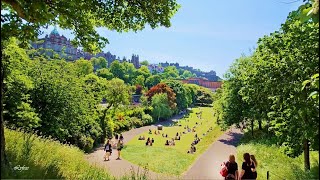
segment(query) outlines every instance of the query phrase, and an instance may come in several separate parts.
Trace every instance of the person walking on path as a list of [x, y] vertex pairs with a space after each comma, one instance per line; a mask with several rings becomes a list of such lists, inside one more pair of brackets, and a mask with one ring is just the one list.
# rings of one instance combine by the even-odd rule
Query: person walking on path
[[121, 139], [121, 137], [118, 141], [117, 145], [118, 157], [116, 160], [121, 160], [120, 157], [120, 153], [123, 147], [123, 141], [119, 140]]
[[247, 180], [245, 179], [255, 180], [256, 178], [254, 176], [255, 168], [254, 164], [251, 159], [249, 153], [246, 153], [243, 155], [244, 161], [242, 164], [242, 169], [239, 180]]
[[235, 157], [232, 153], [229, 157], [229, 159], [226, 163], [225, 165], [226, 165], [228, 171], [228, 175], [225, 178], [225, 180], [238, 180], [238, 165], [235, 160]]
[[107, 140], [107, 142], [105, 146], [104, 150], [106, 153], [105, 154], [105, 158], [104, 156], [105, 161], [109, 161], [109, 158], [112, 152], [112, 147], [109, 140]]

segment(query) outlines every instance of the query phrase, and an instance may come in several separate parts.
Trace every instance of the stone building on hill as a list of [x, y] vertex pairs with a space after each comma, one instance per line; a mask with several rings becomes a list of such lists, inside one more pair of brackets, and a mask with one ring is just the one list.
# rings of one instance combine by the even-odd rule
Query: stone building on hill
[[[118, 58], [114, 55], [109, 52], [106, 53], [102, 51], [103, 52], [98, 53], [95, 55], [85, 52], [78, 48], [73, 46], [71, 43], [70, 39], [68, 39], [64, 36], [59, 34], [59, 33], [55, 27], [51, 32], [50, 34], [45, 36], [45, 37], [38, 40], [38, 42], [32, 42], [31, 44], [33, 48], [38, 49], [40, 48], [53, 50], [53, 52], [51, 51], [43, 51], [46, 55], [52, 58], [53, 58], [54, 54], [55, 53], [59, 55], [61, 57], [67, 59], [65, 60], [74, 61], [81, 58], [83, 58], [88, 60], [94, 57], [101, 57], [105, 58], [108, 62], [109, 67], [111, 63], [117, 59], [120, 60], [118, 56]], [[139, 56], [137, 55], [133, 55], [131, 60], [128, 62], [132, 62], [136, 68], [140, 68], [139, 60]]]

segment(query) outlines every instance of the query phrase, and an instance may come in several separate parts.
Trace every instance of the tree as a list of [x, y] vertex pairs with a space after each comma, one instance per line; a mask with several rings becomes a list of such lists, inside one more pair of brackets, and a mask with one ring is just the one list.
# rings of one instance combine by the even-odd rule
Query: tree
[[92, 59], [90, 60], [94, 68], [94, 70], [97, 70], [103, 68], [107, 68], [107, 60], [105, 58], [101, 57], [92, 57], [94, 58], [90, 58]]
[[182, 110], [188, 107], [187, 91], [183, 85], [183, 83], [177, 80], [168, 80], [163, 82], [168, 85], [173, 90], [176, 95], [176, 101], [178, 110]]
[[[134, 1], [123, 1], [114, 3], [110, 1], [90, 1], [82, 2], [74, 0], [64, 1], [39, 1], [31, 3], [23, 1], [17, 1], [1, 0], [1, 52], [3, 51], [4, 45], [4, 41], [12, 37], [17, 37], [23, 46], [31, 40], [35, 40], [40, 33], [40, 28], [48, 25], [57, 24], [64, 29], [70, 29], [74, 31], [75, 37], [73, 41], [74, 45], [79, 45], [83, 47], [85, 51], [92, 52], [99, 52], [108, 42], [107, 38], [100, 36], [95, 29], [97, 27], [103, 27], [120, 32], [132, 30], [137, 31], [145, 28], [145, 24], [149, 24], [153, 28], [160, 26], [170, 27], [170, 18], [175, 14], [179, 7], [175, 0], [161, 1], [146, 1], [142, 0]], [[1, 169], [4, 169], [5, 163], [5, 143], [3, 121], [3, 91], [5, 84], [2, 80], [7, 76], [4, 65], [1, 62], [1, 152]], [[2, 61], [6, 57], [2, 56]]]
[[168, 98], [169, 106], [172, 108], [170, 109], [175, 109], [177, 104], [176, 103], [176, 95], [172, 89], [167, 85], [164, 83], [159, 83], [151, 88], [146, 94], [147, 97], [149, 102], [151, 101], [153, 96], [156, 94], [162, 93], [166, 93]]
[[193, 74], [189, 71], [188, 70], [184, 70], [182, 75], [180, 76], [184, 79], [189, 79], [187, 78], [195, 77], [195, 74]]
[[136, 77], [135, 81], [134, 79], [134, 84], [138, 85], [145, 86], [145, 79], [143, 75], [138, 75], [140, 76]]
[[136, 76], [136, 69], [133, 64], [134, 63], [125, 62], [121, 63], [123, 64], [124, 70], [125, 75], [123, 81], [124, 79], [125, 83], [127, 83], [133, 85], [134, 83], [133, 81]]
[[165, 68], [163, 73], [162, 76], [163, 77], [166, 79], [174, 79], [179, 78], [179, 73], [176, 67], [174, 66], [169, 66]]
[[151, 105], [153, 108], [152, 113], [153, 117], [158, 119], [158, 121], [163, 118], [165, 119], [170, 117], [172, 115], [172, 111], [169, 105], [168, 98], [166, 93], [159, 93], [161, 94], [157, 94], [152, 97]]
[[153, 75], [149, 77], [148, 77], [145, 82], [146, 87], [150, 89], [152, 87], [156, 85], [161, 82], [161, 76], [159, 75]]
[[124, 68], [123, 64], [116, 60], [117, 61], [113, 61], [110, 66], [110, 71], [116, 79], [117, 78], [124, 80], [125, 78], [125, 66]]
[[149, 62], [146, 60], [143, 61], [139, 63], [142, 65], [147, 66], [149, 65]]
[[107, 79], [105, 80], [110, 80], [114, 78], [113, 74], [108, 70], [110, 69], [105, 68], [101, 68], [103, 69], [100, 69], [97, 71], [97, 75], [100, 77]]
[[75, 60], [74, 65], [75, 65], [78, 76], [84, 76], [89, 74], [93, 72], [93, 66], [91, 62], [87, 60], [81, 59], [76, 61]]
[[136, 71], [136, 76], [142, 75], [146, 79], [151, 76], [151, 74], [147, 66], [143, 65]]

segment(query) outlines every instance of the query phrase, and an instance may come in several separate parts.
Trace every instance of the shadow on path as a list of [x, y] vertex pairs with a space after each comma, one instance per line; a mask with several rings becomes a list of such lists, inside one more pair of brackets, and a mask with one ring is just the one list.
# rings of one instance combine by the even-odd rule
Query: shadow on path
[[243, 135], [242, 133], [236, 132], [228, 132], [227, 135], [231, 137], [230, 138], [224, 139], [220, 139], [217, 141], [224, 143], [224, 144], [233, 146], [237, 147], [241, 138]]

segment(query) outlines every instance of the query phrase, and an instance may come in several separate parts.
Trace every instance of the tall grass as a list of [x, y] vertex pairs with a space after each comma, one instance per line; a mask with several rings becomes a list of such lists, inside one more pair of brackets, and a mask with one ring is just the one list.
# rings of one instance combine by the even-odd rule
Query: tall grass
[[304, 163], [303, 154], [298, 157], [294, 158], [289, 157], [283, 153], [283, 149], [277, 145], [273, 138], [267, 138], [266, 133], [261, 131], [255, 130], [254, 133], [254, 140], [250, 134], [251, 132], [246, 133], [242, 139], [242, 144], [237, 147], [237, 159], [240, 170], [243, 159], [243, 154], [247, 152], [251, 154], [255, 155], [258, 162], [257, 173], [258, 171], [258, 180], [262, 180], [267, 179], [267, 171], [269, 171], [269, 180], [293, 179], [298, 180], [315, 179], [319, 179], [319, 151], [310, 151], [311, 171], [304, 171]]
[[5, 129], [6, 145], [6, 152], [9, 163], [9, 167], [1, 174], [1, 178], [4, 179], [8, 178], [13, 179], [27, 178], [28, 179], [97, 179], [114, 179], [105, 170], [89, 164], [84, 158], [84, 153], [76, 147], [67, 145], [60, 144], [59, 142], [46, 138], [42, 138], [32, 134], [13, 130]]

